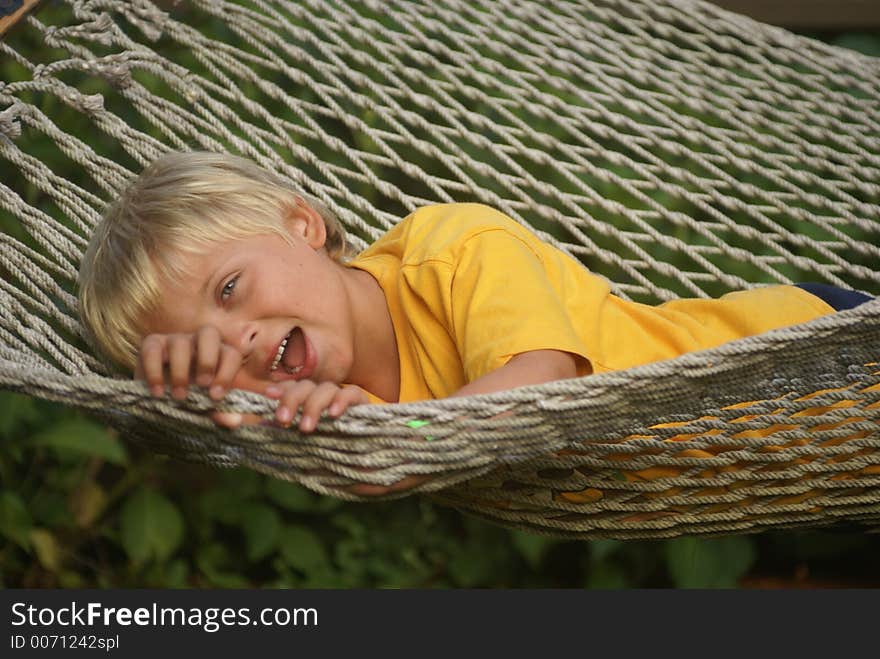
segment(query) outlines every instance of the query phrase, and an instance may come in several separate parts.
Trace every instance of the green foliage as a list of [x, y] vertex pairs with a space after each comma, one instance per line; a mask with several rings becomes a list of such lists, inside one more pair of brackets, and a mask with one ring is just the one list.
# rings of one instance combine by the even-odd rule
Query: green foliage
[[0, 391], [2, 418], [0, 461], [0, 584], [6, 587], [305, 587], [328, 588], [578, 587], [597, 588], [665, 587], [700, 588], [732, 587], [755, 581], [758, 575], [774, 574], [782, 585], [814, 577], [846, 585], [870, 585], [880, 541], [861, 532], [797, 532], [705, 539], [688, 537], [662, 541], [568, 541], [497, 527], [415, 497], [391, 502], [358, 504], [318, 495], [294, 484], [243, 470], [222, 470], [168, 461], [123, 444], [114, 433], [63, 407]]
[[841, 33], [832, 37], [830, 41], [835, 45], [857, 51], [863, 54], [875, 57], [880, 57], [880, 36], [875, 32], [859, 31]]
[[32, 527], [32, 521], [24, 503], [18, 495], [13, 492], [1, 492], [0, 497], [0, 532], [5, 538], [14, 542], [24, 549], [30, 549], [30, 534]]
[[181, 515], [176, 506], [165, 497], [151, 489], [141, 488], [127, 498], [122, 508], [120, 521], [121, 543], [133, 564], [140, 565], [151, 559], [159, 561], [167, 560], [179, 546], [183, 537], [183, 523]]
[[91, 421], [80, 418], [73, 418], [63, 420], [34, 436], [31, 441], [33, 446], [49, 447], [55, 450], [58, 455], [70, 458], [77, 455], [93, 456], [114, 464], [123, 465], [127, 463], [126, 451], [118, 441], [103, 427]]
[[755, 550], [749, 539], [741, 536], [733, 536], [716, 539], [702, 539], [691, 537], [682, 537], [667, 542], [665, 548], [666, 561], [675, 586], [682, 588], [727, 588], [735, 586], [752, 565], [755, 559]]

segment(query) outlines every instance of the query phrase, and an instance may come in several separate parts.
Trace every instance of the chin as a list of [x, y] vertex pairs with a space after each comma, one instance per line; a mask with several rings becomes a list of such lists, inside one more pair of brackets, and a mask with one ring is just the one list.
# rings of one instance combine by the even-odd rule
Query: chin
[[349, 358], [347, 359], [341, 359], [330, 367], [325, 375], [324, 381], [331, 381], [337, 384], [341, 384], [349, 382], [349, 377], [351, 370], [353, 360]]

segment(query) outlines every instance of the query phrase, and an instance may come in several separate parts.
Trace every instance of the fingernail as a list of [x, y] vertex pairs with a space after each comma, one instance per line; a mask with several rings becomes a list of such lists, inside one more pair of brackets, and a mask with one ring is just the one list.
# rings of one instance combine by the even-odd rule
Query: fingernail
[[206, 387], [210, 385], [212, 378], [209, 374], [201, 374], [197, 376], [196, 382], [199, 386]]
[[309, 432], [315, 429], [315, 421], [309, 416], [304, 415], [301, 420], [299, 425], [300, 429], [304, 432]]
[[155, 385], [151, 387], [151, 394], [155, 397], [160, 397], [164, 395], [164, 387], [161, 385]]
[[292, 419], [292, 413], [287, 407], [281, 406], [276, 411], [276, 419], [281, 423], [287, 425]]
[[281, 394], [282, 390], [280, 386], [276, 385], [269, 385], [266, 389], [266, 396], [277, 396]]
[[187, 390], [183, 387], [174, 387], [172, 391], [172, 396], [177, 399], [185, 399], [187, 395]]
[[334, 417], [338, 416], [341, 412], [340, 408], [340, 404], [336, 403], [333, 403], [328, 410], [329, 414]]
[[223, 397], [224, 393], [224, 389], [221, 385], [216, 385], [211, 387], [209, 393], [210, 397], [214, 399], [219, 399]]

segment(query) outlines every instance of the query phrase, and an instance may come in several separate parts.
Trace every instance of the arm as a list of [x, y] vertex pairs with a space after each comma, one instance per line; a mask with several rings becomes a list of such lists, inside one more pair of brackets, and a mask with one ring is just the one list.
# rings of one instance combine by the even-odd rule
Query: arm
[[500, 391], [528, 385], [539, 384], [557, 380], [577, 377], [577, 357], [571, 353], [555, 350], [534, 350], [515, 355], [503, 366], [469, 383], [455, 392], [453, 396], [463, 396]]

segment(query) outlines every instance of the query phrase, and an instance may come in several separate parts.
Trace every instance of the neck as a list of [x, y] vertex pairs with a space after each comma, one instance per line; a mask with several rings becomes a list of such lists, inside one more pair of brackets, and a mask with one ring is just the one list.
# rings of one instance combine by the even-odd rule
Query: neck
[[349, 383], [357, 385], [388, 402], [397, 402], [399, 398], [400, 368], [397, 343], [391, 317], [383, 290], [377, 281], [368, 272], [355, 268], [344, 267], [342, 274], [348, 293], [355, 328], [354, 345], [354, 359], [349, 376]]

